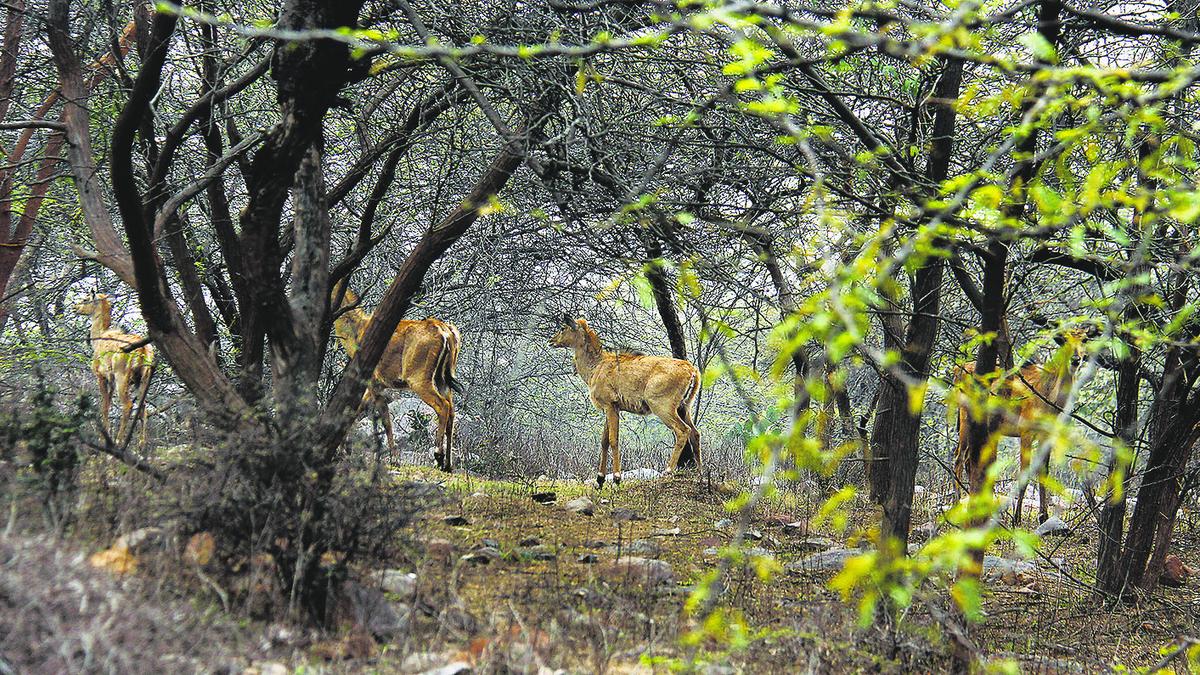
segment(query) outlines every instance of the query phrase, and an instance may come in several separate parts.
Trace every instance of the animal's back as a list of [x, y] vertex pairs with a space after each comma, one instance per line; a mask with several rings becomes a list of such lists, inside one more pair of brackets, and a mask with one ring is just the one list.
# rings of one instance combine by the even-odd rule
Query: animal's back
[[637, 414], [649, 414], [654, 401], [671, 399], [680, 400], [686, 398], [698, 377], [698, 370], [687, 361], [669, 357], [628, 354], [608, 354], [595, 370], [589, 383], [592, 397], [600, 404], [615, 404], [620, 410]]

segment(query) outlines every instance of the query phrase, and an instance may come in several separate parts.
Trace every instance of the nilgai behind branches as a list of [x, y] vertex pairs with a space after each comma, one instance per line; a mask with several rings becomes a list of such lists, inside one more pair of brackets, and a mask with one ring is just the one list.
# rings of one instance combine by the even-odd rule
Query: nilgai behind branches
[[111, 328], [112, 314], [111, 297], [105, 294], [93, 294], [89, 300], [75, 306], [75, 312], [91, 318], [90, 339], [93, 351], [92, 369], [97, 379], [100, 397], [100, 418], [103, 430], [111, 435], [110, 411], [114, 388], [121, 406], [121, 416], [116, 438], [117, 443], [124, 443], [133, 408], [132, 388], [137, 387], [137, 400], [141, 409], [142, 427], [140, 441], [145, 446], [147, 435], [146, 423], [147, 411], [145, 397], [154, 369], [154, 349], [139, 335], [127, 333]]
[[602, 488], [607, 473], [608, 453], [612, 449], [614, 481], [619, 484], [621, 477], [621, 456], [619, 446], [619, 413], [623, 411], [641, 415], [654, 414], [675, 433], [674, 451], [665, 469], [670, 471], [676, 468], [686, 447], [698, 468], [701, 460], [699, 431], [692, 420], [689, 408], [699, 388], [700, 375], [695, 366], [685, 360], [666, 357], [610, 352], [604, 350], [595, 331], [590, 328], [586, 320], [563, 315], [563, 327], [550, 341], [551, 346], [573, 349], [577, 372], [587, 385], [592, 403], [606, 414], [607, 422], [602, 438], [597, 483]]
[[[439, 468], [452, 472], [452, 450], [455, 416], [452, 392], [463, 390], [454, 377], [461, 340], [459, 329], [451, 323], [431, 318], [423, 320], [400, 320], [374, 373], [374, 380], [368, 386], [363, 399], [364, 405], [375, 404], [380, 413], [390, 451], [395, 451], [394, 432], [385, 389], [408, 389], [433, 409], [438, 419], [435, 453]], [[357, 306], [358, 296], [346, 289], [333, 327], [336, 337], [351, 358], [357, 352], [360, 341], [372, 316]], [[332, 294], [336, 302], [338, 293]]]
[[[1039, 417], [1058, 415], [1065, 405], [1075, 382], [1076, 374], [1084, 352], [1083, 343], [1088, 334], [1080, 330], [1067, 332], [1062, 341], [1062, 345], [1047, 364], [1027, 364], [1017, 372], [993, 384], [991, 393], [1013, 404], [1013, 413], [1005, 412], [997, 430], [998, 436], [1020, 438], [1020, 465], [1022, 473], [1028, 468], [1033, 458], [1034, 442], [1042, 440], [1045, 435], [1045, 428]], [[978, 414], [965, 394], [958, 393], [958, 432], [959, 438], [955, 453], [955, 475], [959, 485], [964, 485], [969, 472], [972, 484], [983, 476], [995, 459], [995, 444], [989, 444], [974, 472], [969, 471], [967, 454], [969, 415]], [[956, 368], [956, 389], [961, 392], [967, 387], [980, 384], [975, 375], [975, 363], [970, 362]], [[1044, 522], [1048, 517], [1046, 485], [1041, 479], [1048, 473], [1048, 459], [1037, 468], [1039, 499], [1039, 521]], [[1014, 525], [1020, 525], [1024, 494], [1022, 489], [1015, 504]]]

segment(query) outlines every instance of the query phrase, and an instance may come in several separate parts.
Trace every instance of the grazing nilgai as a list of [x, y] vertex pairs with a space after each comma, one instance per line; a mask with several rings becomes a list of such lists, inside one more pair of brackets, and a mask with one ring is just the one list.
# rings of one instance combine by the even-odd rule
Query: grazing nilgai
[[[390, 451], [395, 452], [394, 430], [385, 389], [406, 389], [412, 391], [434, 410], [438, 419], [435, 454], [439, 468], [448, 472], [453, 470], [451, 454], [455, 421], [455, 413], [452, 392], [463, 390], [455, 378], [456, 366], [461, 340], [459, 329], [451, 323], [432, 318], [423, 320], [401, 320], [374, 372], [374, 380], [369, 384], [363, 399], [364, 406], [374, 404], [381, 417]], [[359, 298], [347, 289], [335, 316], [334, 333], [351, 359], [357, 351], [362, 337], [371, 319], [371, 315], [357, 306]], [[336, 303], [338, 294], [335, 289], [333, 298]]]
[[607, 473], [608, 453], [612, 450], [614, 482], [619, 484], [621, 479], [621, 456], [619, 446], [619, 413], [623, 411], [641, 415], [654, 414], [674, 432], [676, 438], [673, 453], [666, 467], [667, 472], [675, 469], [685, 448], [689, 449], [698, 468], [701, 460], [699, 432], [692, 420], [689, 408], [699, 388], [700, 372], [688, 361], [667, 357], [609, 352], [604, 350], [596, 333], [584, 319], [573, 319], [568, 315], [563, 315], [563, 328], [549, 341], [551, 346], [573, 349], [577, 372], [587, 385], [592, 403], [606, 414], [607, 421], [601, 443], [601, 452], [596, 484], [602, 488]]
[[[1017, 372], [993, 384], [993, 394], [1014, 404], [1015, 410], [1004, 413], [997, 430], [999, 436], [1020, 438], [1020, 467], [1022, 472], [1027, 470], [1033, 458], [1034, 441], [1042, 441], [1043, 429], [1038, 420], [1038, 416], [1059, 415], [1074, 385], [1076, 374], [1084, 352], [1083, 343], [1087, 335], [1084, 331], [1071, 331], [1063, 338], [1062, 345], [1047, 364], [1027, 364]], [[958, 407], [958, 442], [955, 453], [955, 477], [960, 486], [967, 484], [968, 462], [967, 454], [971, 405], [963, 393], [957, 395]], [[1047, 493], [1043, 478], [1048, 472], [1048, 458], [1037, 469], [1036, 477], [1039, 494], [1039, 523], [1048, 519]], [[956, 389], [960, 391], [972, 385], [968, 380], [975, 378], [975, 362], [957, 366], [955, 375]], [[995, 449], [990, 449], [981, 456], [976, 476], [968, 477], [974, 481], [984, 475], [995, 459]], [[1025, 491], [1021, 490], [1015, 503], [1014, 524], [1020, 526]]]
[[154, 369], [154, 349], [139, 335], [127, 333], [111, 328], [112, 314], [111, 297], [105, 294], [93, 294], [89, 300], [74, 306], [78, 314], [91, 317], [90, 340], [93, 350], [92, 369], [97, 379], [100, 397], [100, 419], [104, 432], [111, 435], [111, 424], [109, 418], [114, 388], [121, 406], [121, 416], [115, 441], [124, 444], [128, 439], [126, 432], [133, 412], [133, 388], [137, 387], [136, 399], [141, 409], [141, 428], [140, 442], [144, 447], [147, 436], [147, 409], [145, 397]]

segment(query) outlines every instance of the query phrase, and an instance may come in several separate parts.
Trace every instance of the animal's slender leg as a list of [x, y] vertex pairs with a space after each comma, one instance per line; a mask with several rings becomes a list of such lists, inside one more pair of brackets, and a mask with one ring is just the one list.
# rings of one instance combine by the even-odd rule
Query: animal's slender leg
[[[1033, 442], [1031, 434], [1025, 433], [1020, 434], [1020, 469], [1022, 474], [1028, 469], [1031, 457]], [[1026, 489], [1021, 489], [1016, 499], [1014, 518], [1014, 525], [1019, 527], [1022, 519], [1023, 503], [1027, 486]]]
[[389, 406], [389, 399], [382, 396], [375, 396], [375, 408], [380, 418], [380, 422], [384, 430], [389, 454], [394, 458], [396, 451], [396, 446], [394, 432], [394, 426]]
[[446, 465], [446, 471], [453, 471], [453, 455], [454, 433], [456, 421], [456, 412], [451, 394], [446, 394], [447, 411], [446, 428], [444, 434]]
[[126, 441], [126, 437], [129, 421], [132, 414], [132, 402], [130, 394], [130, 373], [127, 369], [116, 374], [116, 392], [121, 405], [121, 414], [116, 439], [118, 443], [122, 444]]
[[688, 439], [686, 446], [690, 445], [696, 468], [700, 469], [702, 464], [701, 457], [701, 441], [699, 431], [692, 418], [690, 410], [690, 406], [688, 402], [681, 403], [677, 411], [680, 417], [688, 427]]
[[[1049, 457], [1047, 457], [1045, 462], [1039, 464], [1034, 472], [1033, 479], [1037, 481], [1039, 496], [1039, 523], [1043, 523], [1049, 518], [1048, 509], [1048, 502], [1046, 485], [1043, 479], [1048, 475], [1049, 461]], [[1031, 440], [1030, 445], [1030, 455], [1029, 459], [1023, 462], [1026, 463], [1033, 461], [1033, 444]], [[1041, 449], [1039, 442], [1039, 453]]]
[[619, 411], [615, 408], [610, 408], [607, 412], [607, 428], [609, 439], [609, 446], [611, 450], [613, 467], [614, 484], [619, 485], [622, 478], [622, 461], [619, 443]]
[[657, 409], [651, 408], [658, 418], [675, 433], [676, 440], [672, 455], [667, 466], [668, 473], [676, 469], [682, 452], [690, 437], [691, 428], [679, 415], [675, 408], [659, 406]]
[[954, 465], [955, 490], [957, 494], [965, 494], [968, 490], [966, 479], [968, 440], [968, 422], [965, 407], [959, 409], [958, 420], [958, 442], [955, 450]]
[[154, 371], [154, 365], [152, 363], [142, 365], [139, 370], [140, 376], [140, 386], [138, 396], [138, 404], [140, 408], [140, 420], [141, 424], [140, 441], [140, 447], [144, 448], [147, 442], [148, 428], [148, 406], [146, 402], [146, 397], [148, 390]]
[[608, 466], [609, 449], [611, 444], [611, 431], [612, 425], [610, 421], [611, 417], [608, 409], [606, 409], [606, 421], [605, 426], [602, 432], [601, 445], [601, 449], [597, 474], [597, 485], [598, 489], [602, 489], [604, 484]]
[[435, 386], [431, 382], [418, 385], [412, 387], [413, 391], [427, 404], [434, 410], [438, 420], [437, 432], [435, 437], [436, 457], [439, 468], [444, 471], [450, 471], [451, 463], [449, 455], [449, 449], [446, 444], [447, 428], [451, 412], [451, 404], [449, 400], [438, 392]]
[[110, 390], [108, 374], [101, 374], [97, 365], [96, 377], [98, 382], [100, 415], [101, 428], [106, 434], [111, 435], [111, 425], [109, 417], [110, 413], [112, 391]]

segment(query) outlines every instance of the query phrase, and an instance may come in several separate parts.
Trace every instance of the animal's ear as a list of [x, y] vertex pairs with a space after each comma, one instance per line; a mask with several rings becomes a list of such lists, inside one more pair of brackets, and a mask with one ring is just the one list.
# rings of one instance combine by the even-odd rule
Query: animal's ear
[[575, 321], [569, 313], [565, 312], [560, 316], [564, 325], [570, 327], [575, 327]]

